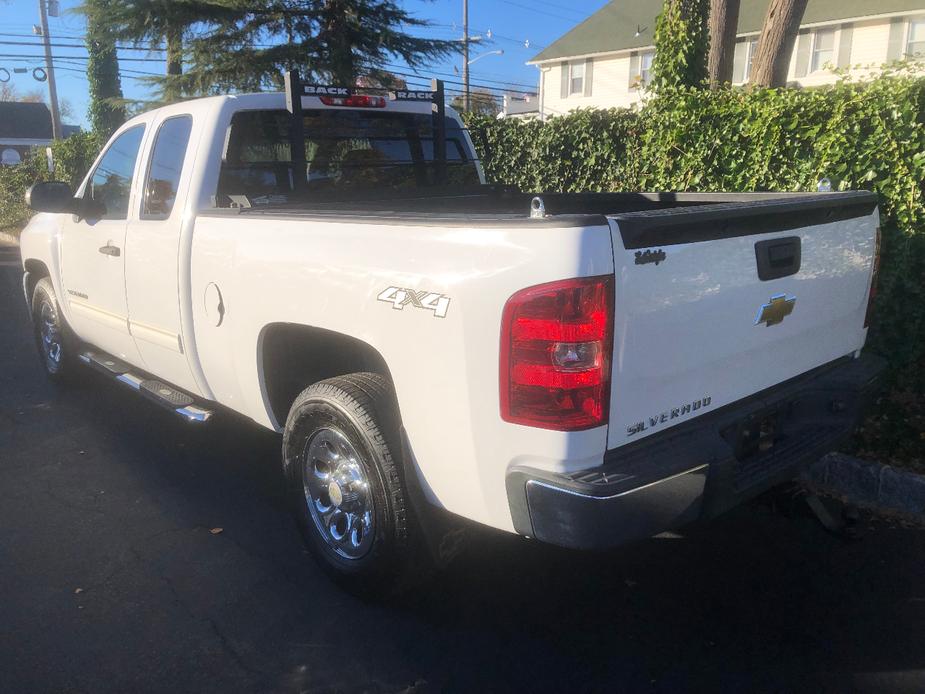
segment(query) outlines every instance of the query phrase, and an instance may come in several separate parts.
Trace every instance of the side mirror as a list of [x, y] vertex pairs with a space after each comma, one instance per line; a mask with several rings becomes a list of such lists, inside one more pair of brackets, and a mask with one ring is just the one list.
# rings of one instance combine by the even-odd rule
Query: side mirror
[[25, 195], [26, 204], [35, 211], [39, 212], [62, 213], [74, 212], [76, 207], [74, 197], [69, 185], [63, 182], [51, 181], [53, 182], [39, 182], [32, 185], [27, 191]]

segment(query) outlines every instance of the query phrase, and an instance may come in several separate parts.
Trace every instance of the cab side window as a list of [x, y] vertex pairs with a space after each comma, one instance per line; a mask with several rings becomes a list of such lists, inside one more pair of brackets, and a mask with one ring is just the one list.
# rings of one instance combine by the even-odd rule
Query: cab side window
[[192, 127], [192, 116], [179, 116], [167, 119], [160, 127], [157, 133], [145, 182], [141, 219], [166, 219], [170, 215], [177, 195], [179, 182]]
[[102, 213], [99, 218], [118, 220], [127, 218], [133, 174], [145, 126], [139, 125], [124, 132], [113, 142], [100, 161], [91, 178], [88, 192], [92, 200], [102, 205]]

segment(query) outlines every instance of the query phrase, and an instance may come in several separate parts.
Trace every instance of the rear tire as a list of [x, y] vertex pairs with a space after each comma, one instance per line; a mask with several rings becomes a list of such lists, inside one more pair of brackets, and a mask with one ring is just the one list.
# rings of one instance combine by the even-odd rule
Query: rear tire
[[293, 511], [304, 541], [321, 568], [348, 591], [363, 594], [387, 595], [399, 592], [429, 574], [430, 565], [410, 510], [410, 500], [400, 461], [399, 431], [392, 389], [386, 378], [374, 373], [356, 373], [321, 381], [304, 390], [294, 401], [287, 419], [283, 443], [283, 462]]
[[50, 278], [44, 277], [37, 282], [33, 293], [32, 304], [32, 317], [34, 337], [40, 361], [48, 379], [57, 384], [61, 384], [72, 378], [76, 365], [75, 339], [64, 319]]

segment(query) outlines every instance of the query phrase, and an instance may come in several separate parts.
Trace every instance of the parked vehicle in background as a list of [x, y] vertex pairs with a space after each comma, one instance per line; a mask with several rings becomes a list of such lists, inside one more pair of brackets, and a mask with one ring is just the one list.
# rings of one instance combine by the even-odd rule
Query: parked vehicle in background
[[800, 466], [838, 445], [851, 432], [882, 365], [863, 354], [880, 232], [873, 193], [609, 194], [532, 195], [486, 184], [471, 142], [457, 115], [429, 92], [370, 93], [308, 84], [289, 96], [270, 94], [213, 97], [167, 106], [135, 117], [116, 132], [75, 194], [63, 184], [36, 184], [28, 196], [37, 213], [21, 236], [25, 296], [32, 310], [37, 345], [49, 378], [59, 381], [86, 363], [193, 422], [206, 421], [219, 404], [283, 435], [282, 460], [296, 518], [308, 546], [324, 569], [353, 588], [390, 588], [451, 548], [457, 517], [569, 548], [605, 548], [644, 538], [727, 509], [798, 473]]

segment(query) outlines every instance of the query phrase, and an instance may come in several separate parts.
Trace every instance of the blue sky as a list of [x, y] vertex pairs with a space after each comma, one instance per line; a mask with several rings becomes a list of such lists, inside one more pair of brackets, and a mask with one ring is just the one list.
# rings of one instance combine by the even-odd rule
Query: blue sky
[[[504, 55], [487, 55], [471, 66], [471, 83], [502, 87], [508, 84], [537, 85], [536, 67], [524, 65], [526, 61], [550, 43], [605, 4], [606, 0], [470, 0], [470, 34], [483, 35], [491, 29], [493, 40], [482, 46], [473, 46], [470, 59], [484, 51], [503, 50]], [[16, 45], [15, 41], [39, 44], [40, 38], [32, 36], [32, 26], [39, 23], [37, 0], [0, 0], [0, 66], [11, 73], [11, 84], [21, 93], [39, 90], [47, 94], [46, 84], [33, 81], [31, 68], [44, 65], [41, 45]], [[54, 49], [59, 98], [70, 103], [74, 114], [70, 121], [85, 126], [88, 100], [84, 68], [86, 52], [80, 47], [84, 31], [82, 17], [68, 12], [78, 1], [62, 0], [60, 17], [49, 19], [50, 33], [54, 44], [63, 44]], [[451, 39], [461, 36], [462, 0], [405, 0], [404, 7], [417, 17], [429, 20], [434, 25], [419, 32], [428, 37]], [[138, 73], [163, 71], [162, 55], [145, 51], [123, 50], [120, 55], [124, 91], [129, 98], [145, 98], [146, 93], [137, 81]], [[454, 68], [460, 69], [460, 58], [432, 66], [448, 80], [454, 79]], [[13, 67], [29, 67], [27, 74], [13, 74]]]

